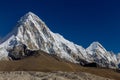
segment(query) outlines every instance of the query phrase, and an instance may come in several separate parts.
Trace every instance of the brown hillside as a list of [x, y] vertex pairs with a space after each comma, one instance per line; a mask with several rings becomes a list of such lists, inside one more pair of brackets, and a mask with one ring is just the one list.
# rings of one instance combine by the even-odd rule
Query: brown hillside
[[114, 70], [106, 69], [95, 68], [83, 67], [79, 65], [64, 61], [59, 58], [55, 56], [53, 58], [53, 56], [46, 53], [40, 51], [39, 53], [41, 54], [36, 54], [32, 56], [24, 58], [25, 59], [14, 61], [1, 61], [0, 64], [0, 71], [44, 71], [42, 72], [60, 71], [75, 72], [81, 72], [79, 71], [91, 73], [99, 76], [110, 78], [118, 80], [120, 80], [120, 73], [115, 72]]

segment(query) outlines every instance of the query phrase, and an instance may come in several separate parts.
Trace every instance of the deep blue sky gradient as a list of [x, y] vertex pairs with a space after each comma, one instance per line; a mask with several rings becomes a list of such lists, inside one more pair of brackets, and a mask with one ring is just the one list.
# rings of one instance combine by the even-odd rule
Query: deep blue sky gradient
[[119, 0], [115, 1], [117, 0], [0, 0], [0, 37], [3, 37], [9, 33], [15, 26], [20, 18], [21, 17], [26, 13], [30, 11], [36, 14], [47, 24], [50, 29], [54, 32], [60, 33], [62, 35], [67, 39], [74, 42], [75, 43], [81, 45], [86, 48], [87, 47], [94, 41], [98, 41], [99, 42], [108, 50], [112, 51], [116, 53], [120, 52], [120, 2]]

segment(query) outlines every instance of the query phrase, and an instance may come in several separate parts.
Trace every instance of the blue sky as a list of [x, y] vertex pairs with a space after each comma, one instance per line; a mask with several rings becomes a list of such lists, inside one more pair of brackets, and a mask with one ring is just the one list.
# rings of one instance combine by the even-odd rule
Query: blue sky
[[112, 51], [116, 53], [120, 52], [120, 5], [120, 1], [112, 0], [0, 0], [0, 37], [3, 37], [9, 33], [15, 26], [20, 18], [21, 17], [26, 13], [30, 11], [36, 14], [47, 24], [50, 29], [54, 32], [60, 33], [62, 35], [67, 39], [74, 42], [75, 43], [81, 45], [86, 48], [87, 47], [94, 41], [98, 41], [99, 42], [108, 50]]

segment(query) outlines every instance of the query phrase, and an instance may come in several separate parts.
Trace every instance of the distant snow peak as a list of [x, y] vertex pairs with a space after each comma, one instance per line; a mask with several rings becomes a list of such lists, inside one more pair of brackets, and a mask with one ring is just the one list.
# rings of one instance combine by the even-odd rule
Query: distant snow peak
[[94, 49], [99, 47], [103, 48], [103, 46], [98, 42], [93, 42], [90, 46]]
[[92, 50], [97, 50], [95, 49], [102, 51], [103, 52], [107, 52], [107, 50], [98, 42], [94, 42], [91, 44], [90, 45], [87, 49]]

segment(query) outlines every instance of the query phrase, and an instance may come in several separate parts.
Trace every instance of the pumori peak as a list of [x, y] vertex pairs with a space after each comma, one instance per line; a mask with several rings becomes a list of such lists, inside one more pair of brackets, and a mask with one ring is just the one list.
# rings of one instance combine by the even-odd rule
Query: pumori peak
[[[56, 55], [61, 58], [72, 62], [75, 63], [81, 63], [88, 62], [86, 63], [93, 61], [91, 62], [95, 62], [100, 65], [105, 65], [103, 66], [111, 65], [108, 67], [116, 67], [116, 57], [115, 56], [113, 60], [112, 57], [112, 55], [98, 42], [94, 42], [86, 49], [85, 50], [82, 46], [74, 44], [74, 43], [66, 39], [59, 34], [57, 34], [51, 31], [47, 26], [38, 16], [31, 12], [29, 12], [22, 17], [21, 18], [17, 25], [15, 30], [13, 30], [13, 31], [9, 38], [5, 39], [3, 43], [1, 44], [0, 45], [0, 59], [4, 58], [5, 57], [9, 57], [9, 55], [16, 57], [15, 55], [17, 54], [17, 58], [19, 53], [21, 57], [21, 50], [23, 49], [21, 45], [23, 45], [27, 47], [27, 49], [32, 50], [41, 50], [47, 52], [48, 54], [52, 54]], [[15, 49], [20, 49], [20, 50], [15, 50]], [[23, 52], [24, 54], [26, 53], [24, 52]], [[113, 65], [114, 63], [115, 65]]]
[[21, 16], [21, 18], [18, 22], [20, 23], [30, 21], [38, 20], [44, 23], [37, 15], [31, 12], [26, 13], [22, 18]]

